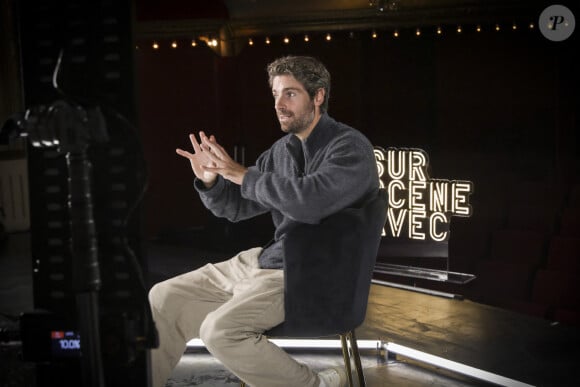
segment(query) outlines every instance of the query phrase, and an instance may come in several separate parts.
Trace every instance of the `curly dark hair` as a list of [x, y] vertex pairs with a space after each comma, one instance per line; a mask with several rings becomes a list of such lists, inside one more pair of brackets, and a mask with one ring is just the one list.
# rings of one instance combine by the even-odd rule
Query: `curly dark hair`
[[302, 84], [312, 99], [320, 88], [325, 89], [325, 98], [320, 108], [322, 113], [328, 111], [328, 102], [330, 94], [331, 78], [330, 74], [327, 69], [318, 59], [307, 56], [287, 56], [276, 59], [267, 66], [268, 79], [270, 87], [272, 87], [274, 77], [281, 75], [291, 75]]

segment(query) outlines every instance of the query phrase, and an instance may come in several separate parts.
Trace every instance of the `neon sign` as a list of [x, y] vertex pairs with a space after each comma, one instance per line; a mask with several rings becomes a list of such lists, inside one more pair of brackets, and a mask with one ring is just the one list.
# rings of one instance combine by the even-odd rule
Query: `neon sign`
[[426, 152], [420, 149], [412, 148], [387, 148], [375, 147], [374, 152], [378, 170], [381, 188], [386, 188], [388, 193], [387, 227], [383, 228], [383, 234], [398, 238], [406, 236], [410, 239], [423, 240], [430, 239], [438, 242], [447, 240], [449, 236], [449, 227], [452, 216], [470, 217], [472, 213], [469, 197], [473, 190], [473, 185], [470, 181], [435, 179], [428, 178], [428, 156]]

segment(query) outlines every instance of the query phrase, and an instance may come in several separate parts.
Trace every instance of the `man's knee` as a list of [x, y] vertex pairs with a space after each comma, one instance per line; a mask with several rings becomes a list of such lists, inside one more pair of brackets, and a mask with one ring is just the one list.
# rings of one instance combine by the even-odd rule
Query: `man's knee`
[[166, 282], [161, 282], [156, 284], [149, 290], [148, 297], [151, 308], [156, 311], [161, 311], [164, 307], [171, 292], [170, 287]]
[[237, 341], [235, 331], [228, 327], [223, 318], [219, 317], [216, 313], [209, 313], [201, 324], [199, 333], [201, 339], [210, 352], [215, 353], [228, 347]]
[[200, 337], [203, 342], [208, 349], [212, 351], [214, 347], [218, 347], [220, 346], [219, 342], [223, 339], [223, 330], [219, 328], [219, 324], [217, 323], [213, 313], [209, 313], [203, 321], [200, 327]]

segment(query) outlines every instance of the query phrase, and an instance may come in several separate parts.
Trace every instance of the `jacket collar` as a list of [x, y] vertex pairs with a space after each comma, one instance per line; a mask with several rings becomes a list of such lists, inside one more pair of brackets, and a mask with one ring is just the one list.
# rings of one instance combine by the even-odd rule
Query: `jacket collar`
[[302, 171], [315, 154], [329, 142], [334, 135], [335, 120], [326, 113], [323, 113], [315, 127], [303, 143], [295, 134], [289, 134], [286, 144], [286, 148], [294, 160], [299, 170]]
[[319, 150], [327, 144], [334, 135], [334, 130], [333, 130], [335, 121], [327, 113], [323, 113], [320, 118], [317, 124], [311, 133], [303, 143], [303, 146], [306, 160], [310, 160]]

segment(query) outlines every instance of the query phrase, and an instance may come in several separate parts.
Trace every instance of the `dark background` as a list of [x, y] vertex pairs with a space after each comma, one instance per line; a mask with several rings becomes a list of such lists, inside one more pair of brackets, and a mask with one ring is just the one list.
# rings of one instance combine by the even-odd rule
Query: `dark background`
[[[232, 155], [235, 148], [244, 150], [248, 166], [282, 134], [276, 118], [264, 68], [271, 60], [286, 54], [314, 55], [326, 64], [332, 75], [329, 114], [361, 131], [378, 147], [422, 148], [430, 157], [430, 178], [473, 181], [471, 218], [452, 218], [447, 269], [478, 275], [477, 281], [459, 291], [476, 299], [506, 306], [505, 298], [532, 301], [537, 270], [548, 269], [552, 240], [574, 237], [571, 256], [578, 256], [578, 228], [564, 227], [580, 218], [571, 208], [579, 207], [580, 143], [578, 122], [579, 88], [577, 53], [578, 31], [562, 43], [547, 40], [537, 27], [539, 15], [551, 2], [542, 1], [490, 1], [462, 0], [416, 1], [260, 1], [231, 0], [217, 1], [142, 1], [77, 3], [73, 1], [2, 1], [1, 118], [38, 103], [49, 103], [59, 96], [50, 83], [60, 48], [66, 48], [60, 82], [67, 93], [106, 106], [114, 144], [93, 150], [105, 160], [96, 167], [98, 208], [107, 209], [113, 199], [102, 192], [117, 178], [129, 187], [120, 212], [136, 202], [144, 175], [148, 178], [147, 190], [126, 231], [116, 218], [99, 213], [104, 239], [115, 245], [115, 236], [128, 232], [141, 263], [146, 270], [146, 254], [140, 243], [174, 242], [229, 252], [268, 241], [272, 225], [267, 216], [236, 225], [214, 217], [203, 207], [193, 187], [193, 176], [188, 162], [174, 154], [177, 147], [189, 147], [187, 135], [202, 130], [215, 135]], [[19, 149], [15, 156], [29, 157], [33, 256], [49, 254], [34, 235], [46, 236], [47, 212], [42, 187], [48, 180], [42, 169], [49, 166], [45, 153]], [[524, 264], [513, 271], [502, 272], [504, 280], [498, 282], [498, 268], [483, 269], [482, 265], [496, 262]], [[120, 150], [123, 174], [112, 176], [106, 168]], [[58, 184], [66, 186], [66, 173], [62, 157], [58, 162]], [[508, 231], [518, 233], [504, 252], [499, 243]], [[53, 285], [47, 271], [44, 285], [36, 287], [37, 297], [42, 298], [45, 284]], [[580, 14], [576, 2], [564, 2], [576, 16]], [[212, 49], [203, 40], [217, 38], [220, 46]], [[1, 158], [14, 157], [14, 151], [1, 152]], [[495, 292], [499, 301], [480, 297]], [[58, 198], [65, 209], [66, 195]]]
[[[201, 130], [214, 134], [230, 153], [243, 148], [248, 166], [281, 135], [264, 69], [271, 60], [286, 54], [314, 55], [326, 64], [332, 75], [329, 115], [360, 130], [378, 147], [422, 148], [430, 157], [430, 178], [473, 181], [472, 217], [452, 219], [446, 269], [478, 276], [466, 285], [380, 275], [376, 278], [458, 293], [474, 301], [507, 308], [560, 323], [580, 325], [580, 163], [578, 30], [565, 42], [548, 41], [538, 29], [538, 17], [549, 1], [440, 0], [436, 1], [208, 0], [73, 1], [3, 0], [0, 4], [0, 120], [15, 112], [62, 97], [50, 84], [60, 48], [65, 48], [60, 86], [70, 95], [101, 105], [106, 111], [112, 143], [92, 147], [95, 206], [104, 281], [101, 310], [112, 320], [103, 319], [103, 331], [109, 338], [143, 322], [146, 288], [155, 281], [202, 263], [197, 253], [206, 260], [269, 240], [272, 226], [267, 216], [236, 225], [214, 217], [203, 207], [193, 187], [193, 176], [188, 162], [174, 154], [177, 147], [189, 147], [187, 134]], [[21, 240], [22, 257], [31, 258], [11, 283], [20, 283], [22, 273], [31, 284], [32, 307], [73, 313], [66, 187], [67, 173], [63, 155], [22, 145], [12, 148], [0, 148], [1, 160], [27, 159], [29, 170], [31, 229], [7, 242]], [[143, 354], [139, 352], [134, 366], [118, 372], [117, 356], [109, 356], [108, 368], [134, 381], [142, 377]], [[578, 17], [580, 13], [576, 2], [562, 2]], [[220, 47], [210, 48], [202, 40], [216, 37]], [[57, 196], [46, 192], [46, 185], [62, 187]], [[148, 276], [146, 284], [135, 274], [137, 265]], [[10, 299], [5, 299], [9, 310], [23, 310]], [[420, 266], [424, 259], [407, 261]], [[142, 193], [144, 177], [149, 183]], [[56, 203], [59, 211], [49, 210]]]
[[266, 45], [261, 37], [255, 37], [254, 46], [246, 46], [235, 57], [221, 57], [203, 44], [191, 48], [187, 40], [178, 40], [178, 49], [170, 48], [171, 39], [157, 39], [160, 49], [151, 49], [152, 39], [139, 39], [135, 57], [138, 117], [150, 173], [150, 186], [147, 201], [147, 234], [152, 237], [168, 228], [204, 226], [209, 222], [208, 216], [192, 189], [192, 175], [188, 164], [174, 154], [175, 147], [189, 147], [187, 135], [202, 130], [214, 134], [232, 155], [235, 144], [246, 147], [246, 164], [251, 164], [260, 153], [282, 134], [276, 120], [265, 71], [267, 63], [281, 54], [312, 54], [326, 63], [333, 77], [329, 113], [336, 118], [359, 129], [376, 145], [383, 147], [420, 147], [430, 155], [431, 178], [472, 180], [475, 188], [472, 200], [475, 218], [502, 211], [509, 191], [524, 181], [541, 181], [556, 185], [571, 185], [578, 175], [578, 65], [573, 56], [578, 34], [563, 42], [552, 42], [543, 37], [537, 27], [530, 29], [527, 25], [536, 19], [521, 20], [516, 31], [510, 22], [502, 24], [498, 33], [492, 24], [482, 24], [482, 32], [475, 32], [476, 23], [463, 25], [463, 34], [455, 33], [456, 25], [443, 25], [443, 35], [437, 35], [434, 27], [425, 27], [419, 38], [411, 28], [400, 30], [400, 38], [392, 38], [393, 29], [377, 30], [377, 39], [371, 39], [371, 30], [336, 32], [328, 43], [322, 33], [310, 34], [310, 42], [305, 43], [300, 34], [292, 34], [289, 45], [282, 42], [283, 35], [271, 36], [272, 44]]
[[[215, 219], [202, 205], [192, 187], [192, 174], [188, 163], [175, 155], [174, 148], [188, 146], [187, 134], [201, 130], [214, 134], [232, 155], [236, 146], [245, 146], [247, 165], [282, 134], [275, 116], [265, 70], [269, 61], [286, 54], [314, 55], [326, 63], [332, 75], [329, 115], [362, 131], [377, 147], [423, 148], [430, 157], [430, 178], [473, 181], [474, 189], [470, 199], [474, 214], [469, 218], [452, 217], [447, 260], [432, 262], [425, 258], [396, 261], [477, 275], [477, 279], [464, 286], [383, 275], [377, 277], [397, 282], [456, 292], [476, 300], [553, 319], [555, 301], [541, 300], [542, 286], [535, 283], [540, 270], [553, 270], [550, 257], [552, 245], [566, 244], [575, 269], [562, 271], [575, 274], [580, 260], [577, 193], [580, 176], [579, 75], [576, 55], [578, 44], [577, 31], [565, 41], [553, 42], [544, 37], [538, 27], [539, 14], [550, 2], [399, 2], [399, 9], [351, 29], [339, 14], [330, 12], [308, 31], [289, 22], [283, 4], [248, 3], [231, 1], [215, 8], [199, 6], [200, 24], [213, 20], [230, 20], [240, 36], [233, 55], [225, 55], [197, 40], [197, 47], [191, 47], [192, 34], [181, 34], [179, 27], [167, 27], [167, 19], [195, 26], [195, 15], [163, 12], [151, 2], [140, 8], [135, 51], [137, 115], [150, 174], [150, 185], [145, 204], [145, 233], [149, 239], [195, 241], [232, 250], [269, 239], [269, 219], [260, 219], [235, 225]], [[252, 30], [230, 14], [232, 4], [245, 4], [245, 16], [271, 12], [271, 23]], [[552, 278], [546, 282], [556, 298], [576, 292], [573, 279]], [[576, 300], [564, 302], [570, 310], [579, 308]], [[432, 247], [427, 244], [420, 253], [428, 257]], [[567, 6], [578, 14], [577, 4], [568, 1]], [[388, 249], [381, 247], [378, 260], [389, 258], [380, 254]], [[333, 33], [331, 42], [325, 39], [327, 32]], [[302, 40], [305, 33], [309, 34], [310, 42]]]

